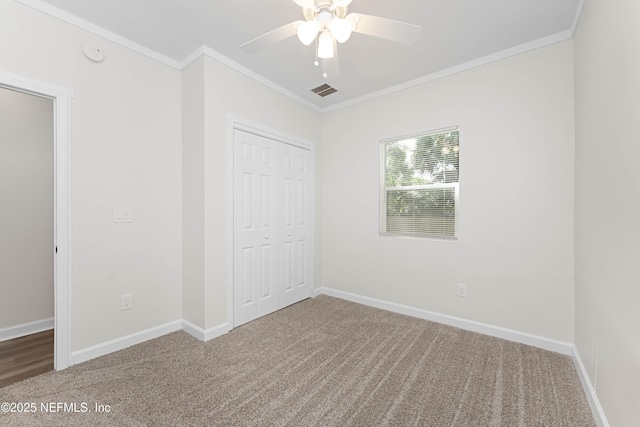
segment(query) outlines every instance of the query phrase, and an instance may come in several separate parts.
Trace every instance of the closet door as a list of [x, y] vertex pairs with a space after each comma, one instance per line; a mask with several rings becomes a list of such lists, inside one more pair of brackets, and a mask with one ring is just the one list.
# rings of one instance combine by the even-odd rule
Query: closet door
[[238, 326], [256, 318], [272, 312], [279, 308], [278, 297], [278, 277], [277, 252], [279, 235], [277, 207], [278, 143], [270, 139], [258, 136], [239, 130], [234, 130], [234, 247], [233, 251], [234, 285], [234, 325]]
[[282, 143], [279, 149], [280, 165], [279, 174], [279, 213], [282, 225], [280, 233], [280, 254], [279, 303], [280, 307], [284, 307], [307, 298], [311, 296], [312, 254], [312, 223], [311, 219], [312, 203], [313, 168], [311, 154], [309, 150]]

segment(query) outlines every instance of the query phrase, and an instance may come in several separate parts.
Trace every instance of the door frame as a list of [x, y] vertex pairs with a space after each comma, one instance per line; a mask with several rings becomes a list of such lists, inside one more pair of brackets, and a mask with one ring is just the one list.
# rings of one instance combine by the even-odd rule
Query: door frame
[[22, 76], [0, 71], [0, 87], [52, 100], [54, 113], [54, 247], [54, 322], [54, 370], [61, 370], [69, 367], [71, 350], [70, 333], [71, 324], [70, 319], [70, 273], [71, 261], [70, 240], [71, 224], [70, 211], [71, 189], [70, 164], [70, 144], [71, 98], [73, 98], [73, 91], [59, 86], [53, 85]]
[[[312, 207], [311, 212], [311, 238], [314, 243], [311, 247], [311, 259], [315, 261], [315, 142], [306, 140], [249, 120], [230, 114], [226, 114], [227, 130], [227, 229], [227, 264], [226, 268], [227, 274], [227, 323], [229, 331], [234, 328], [234, 277], [233, 273], [234, 261], [233, 255], [234, 241], [234, 210], [234, 130], [240, 130], [277, 141], [310, 150], [311, 154], [314, 181], [311, 190]], [[314, 286], [315, 262], [311, 265], [311, 281], [310, 285], [313, 293]]]

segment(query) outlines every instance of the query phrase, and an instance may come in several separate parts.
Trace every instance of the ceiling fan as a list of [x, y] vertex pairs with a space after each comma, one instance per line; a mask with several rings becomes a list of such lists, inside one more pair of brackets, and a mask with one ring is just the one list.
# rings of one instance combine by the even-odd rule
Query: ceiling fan
[[[290, 37], [297, 35], [300, 41], [307, 46], [316, 41], [316, 58], [315, 65], [319, 64], [318, 58], [322, 59], [324, 66], [326, 60], [336, 57], [337, 53], [337, 43], [343, 43], [347, 41], [353, 32], [364, 34], [408, 45], [413, 43], [420, 37], [421, 26], [375, 16], [357, 13], [348, 13], [348, 7], [352, 0], [293, 0], [297, 5], [301, 6], [305, 21], [299, 20], [285, 25], [268, 32], [242, 45], [241, 48], [248, 52], [254, 52]], [[327, 77], [326, 66], [323, 76]], [[333, 61], [337, 64], [337, 58]]]

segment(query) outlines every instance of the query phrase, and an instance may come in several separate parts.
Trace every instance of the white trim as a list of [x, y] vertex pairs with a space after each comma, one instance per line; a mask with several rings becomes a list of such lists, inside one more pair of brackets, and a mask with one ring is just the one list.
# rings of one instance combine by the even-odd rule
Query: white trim
[[70, 292], [71, 250], [71, 135], [71, 99], [74, 95], [72, 90], [9, 73], [0, 70], [0, 86], [26, 93], [54, 100], [54, 147], [55, 176], [54, 189], [55, 195], [54, 224], [54, 253], [57, 246], [57, 251], [54, 255], [54, 312], [55, 326], [54, 349], [54, 369], [59, 370], [64, 369], [69, 366], [69, 360], [71, 352], [71, 321], [70, 314], [71, 296]]
[[21, 92], [33, 94], [53, 99], [62, 94], [66, 95], [70, 98], [74, 98], [74, 91], [61, 86], [45, 83], [38, 80], [23, 76], [18, 75], [0, 70], [0, 84], [11, 89]]
[[452, 182], [448, 183], [439, 183], [423, 184], [400, 186], [385, 186], [385, 191], [389, 191], [416, 190], [438, 188], [438, 189], [445, 188], [451, 188], [457, 186], [459, 182]]
[[227, 144], [226, 148], [227, 154], [227, 196], [226, 200], [227, 212], [227, 267], [227, 286], [226, 290], [227, 294], [227, 323], [231, 329], [235, 326], [234, 319], [234, 251], [234, 189], [234, 131], [235, 125], [238, 119], [228, 114], [226, 118], [227, 124]]
[[0, 329], [0, 342], [9, 340], [29, 335], [53, 329], [54, 327], [54, 318], [40, 320]]
[[315, 144], [313, 141], [306, 140], [270, 127], [230, 114], [226, 115], [228, 135], [231, 139], [231, 144], [233, 144], [233, 130], [235, 129], [240, 130], [288, 144], [313, 151]]
[[357, 295], [327, 288], [319, 288], [314, 290], [313, 297], [320, 295], [326, 295], [394, 312], [441, 323], [467, 330], [477, 332], [511, 341], [525, 344], [567, 355], [571, 357], [575, 366], [580, 382], [595, 420], [599, 427], [606, 427], [610, 426], [588, 374], [575, 345], [568, 343], [481, 323], [436, 313]]
[[[233, 218], [234, 196], [233, 188], [234, 164], [233, 156], [234, 148], [234, 129], [241, 130], [305, 149], [310, 150], [313, 161], [311, 165], [314, 178], [314, 185], [311, 189], [311, 198], [315, 201], [315, 142], [291, 135], [261, 124], [230, 114], [226, 114], [227, 128], [227, 230], [234, 230]], [[233, 316], [234, 311], [233, 296], [233, 255], [234, 235], [231, 231], [227, 236], [227, 282], [227, 323], [230, 331], [235, 326]], [[311, 239], [315, 242], [315, 207], [311, 211]], [[314, 244], [311, 248], [311, 257], [315, 260]], [[314, 277], [315, 266], [312, 266], [311, 277]], [[310, 285], [313, 291], [313, 281]]]
[[196, 325], [188, 321], [183, 319], [182, 322], [182, 330], [188, 333], [188, 334], [201, 341], [204, 341], [204, 330]]
[[56, 201], [56, 207], [55, 212], [56, 220], [55, 244], [57, 249], [55, 268], [55, 347], [54, 365], [56, 370], [62, 370], [69, 366], [69, 361], [71, 350], [71, 271], [72, 256], [71, 237], [71, 97], [73, 96], [71, 92], [61, 92], [55, 97], [56, 133], [56, 181], [55, 185]]
[[561, 32], [526, 43], [427, 75], [407, 82], [323, 108], [305, 99], [205, 45], [196, 49], [180, 62], [72, 14], [49, 4], [41, 0], [15, 0], [20, 3], [56, 18], [153, 59], [178, 70], [182, 70], [201, 56], [205, 55], [266, 86], [319, 113], [326, 113], [397, 92], [412, 87], [525, 52], [563, 41], [571, 39], [575, 31], [584, 2], [581, 0], [571, 28]]
[[262, 84], [275, 91], [280, 93], [317, 112], [321, 112], [321, 107], [305, 99], [244, 66], [221, 54], [208, 46], [202, 46], [186, 58], [179, 67], [180, 71], [198, 58], [203, 55], [208, 57], [229, 67], [237, 72], [246, 76]]
[[179, 70], [183, 70], [194, 62], [202, 56], [207, 56], [205, 52], [205, 45], [202, 45], [187, 56], [184, 60], [180, 62], [179, 66]]
[[584, 0], [579, 0], [578, 8], [577, 8], [571, 28], [571, 38], [573, 38], [577, 29], [581, 15], [584, 5]]
[[166, 56], [115, 33], [79, 17], [47, 3], [41, 0], [16, 0], [17, 2], [51, 16], [78, 28], [84, 30], [150, 58], [176, 69], [180, 70], [180, 62]]
[[255, 72], [236, 62], [205, 45], [197, 49], [180, 64], [179, 69], [181, 70], [193, 62], [201, 56], [207, 56], [223, 64], [248, 77], [253, 79], [278, 92], [320, 113], [324, 113], [334, 111], [410, 88], [442, 78], [526, 52], [572, 39], [584, 0], [580, 0], [581, 2], [571, 29], [567, 30], [513, 47], [432, 73], [410, 81], [371, 93], [323, 108], [278, 85]]
[[323, 113], [334, 111], [377, 98], [388, 95], [413, 87], [481, 66], [523, 53], [553, 44], [571, 39], [572, 35], [571, 30], [567, 30], [562, 32], [539, 39], [535, 40], [461, 64], [450, 67], [416, 79], [359, 97], [348, 100], [344, 102], [332, 105], [321, 109], [320, 112]]
[[423, 319], [503, 339], [510, 341], [528, 345], [566, 355], [573, 355], [572, 344], [565, 342], [505, 328], [452, 316], [442, 314], [394, 303], [328, 288], [320, 288], [316, 290], [316, 294], [322, 294], [393, 312]]
[[149, 340], [157, 338], [172, 332], [178, 331], [182, 329], [182, 321], [178, 320], [172, 322], [112, 340], [77, 351], [74, 351], [71, 355], [71, 364], [74, 365], [117, 351], [127, 348], [134, 345], [142, 343]]
[[215, 327], [205, 330], [190, 322], [182, 319], [182, 330], [183, 330], [199, 340], [205, 342], [223, 335], [227, 333], [231, 330], [229, 323], [224, 323]]
[[587, 371], [583, 363], [576, 346], [572, 344], [572, 353], [571, 355], [583, 389], [595, 420], [599, 427], [609, 427], [610, 425], [607, 419], [604, 411], [600, 403], [595, 390], [591, 382]]
[[182, 330], [201, 341], [208, 341], [223, 335], [230, 331], [229, 323], [224, 323], [215, 327], [205, 330], [188, 321], [183, 319], [171, 322], [118, 338], [83, 349], [73, 352], [71, 356], [71, 365], [77, 364], [102, 356], [163, 336], [170, 333]]

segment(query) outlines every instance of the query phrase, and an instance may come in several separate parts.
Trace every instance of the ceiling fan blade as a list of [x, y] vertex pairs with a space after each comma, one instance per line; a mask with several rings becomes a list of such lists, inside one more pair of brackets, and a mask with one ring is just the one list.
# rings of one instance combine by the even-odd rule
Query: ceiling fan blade
[[409, 45], [417, 41], [420, 36], [421, 31], [421, 27], [417, 25], [369, 15], [357, 13], [351, 13], [345, 18], [350, 22], [356, 22], [355, 32], [389, 40], [400, 43]]
[[306, 8], [314, 8], [315, 6], [315, 1], [313, 0], [293, 0], [295, 3], [301, 7]]
[[264, 48], [297, 34], [296, 31], [297, 26], [304, 21], [296, 21], [277, 28], [247, 42], [240, 46], [245, 52], [253, 53]]
[[315, 16], [315, 10], [311, 8], [304, 7], [303, 10], [303, 15], [307, 21], [313, 20]]
[[349, 9], [345, 6], [336, 6], [334, 12], [335, 15], [339, 18], [340, 18], [344, 19], [347, 14], [347, 10]]

